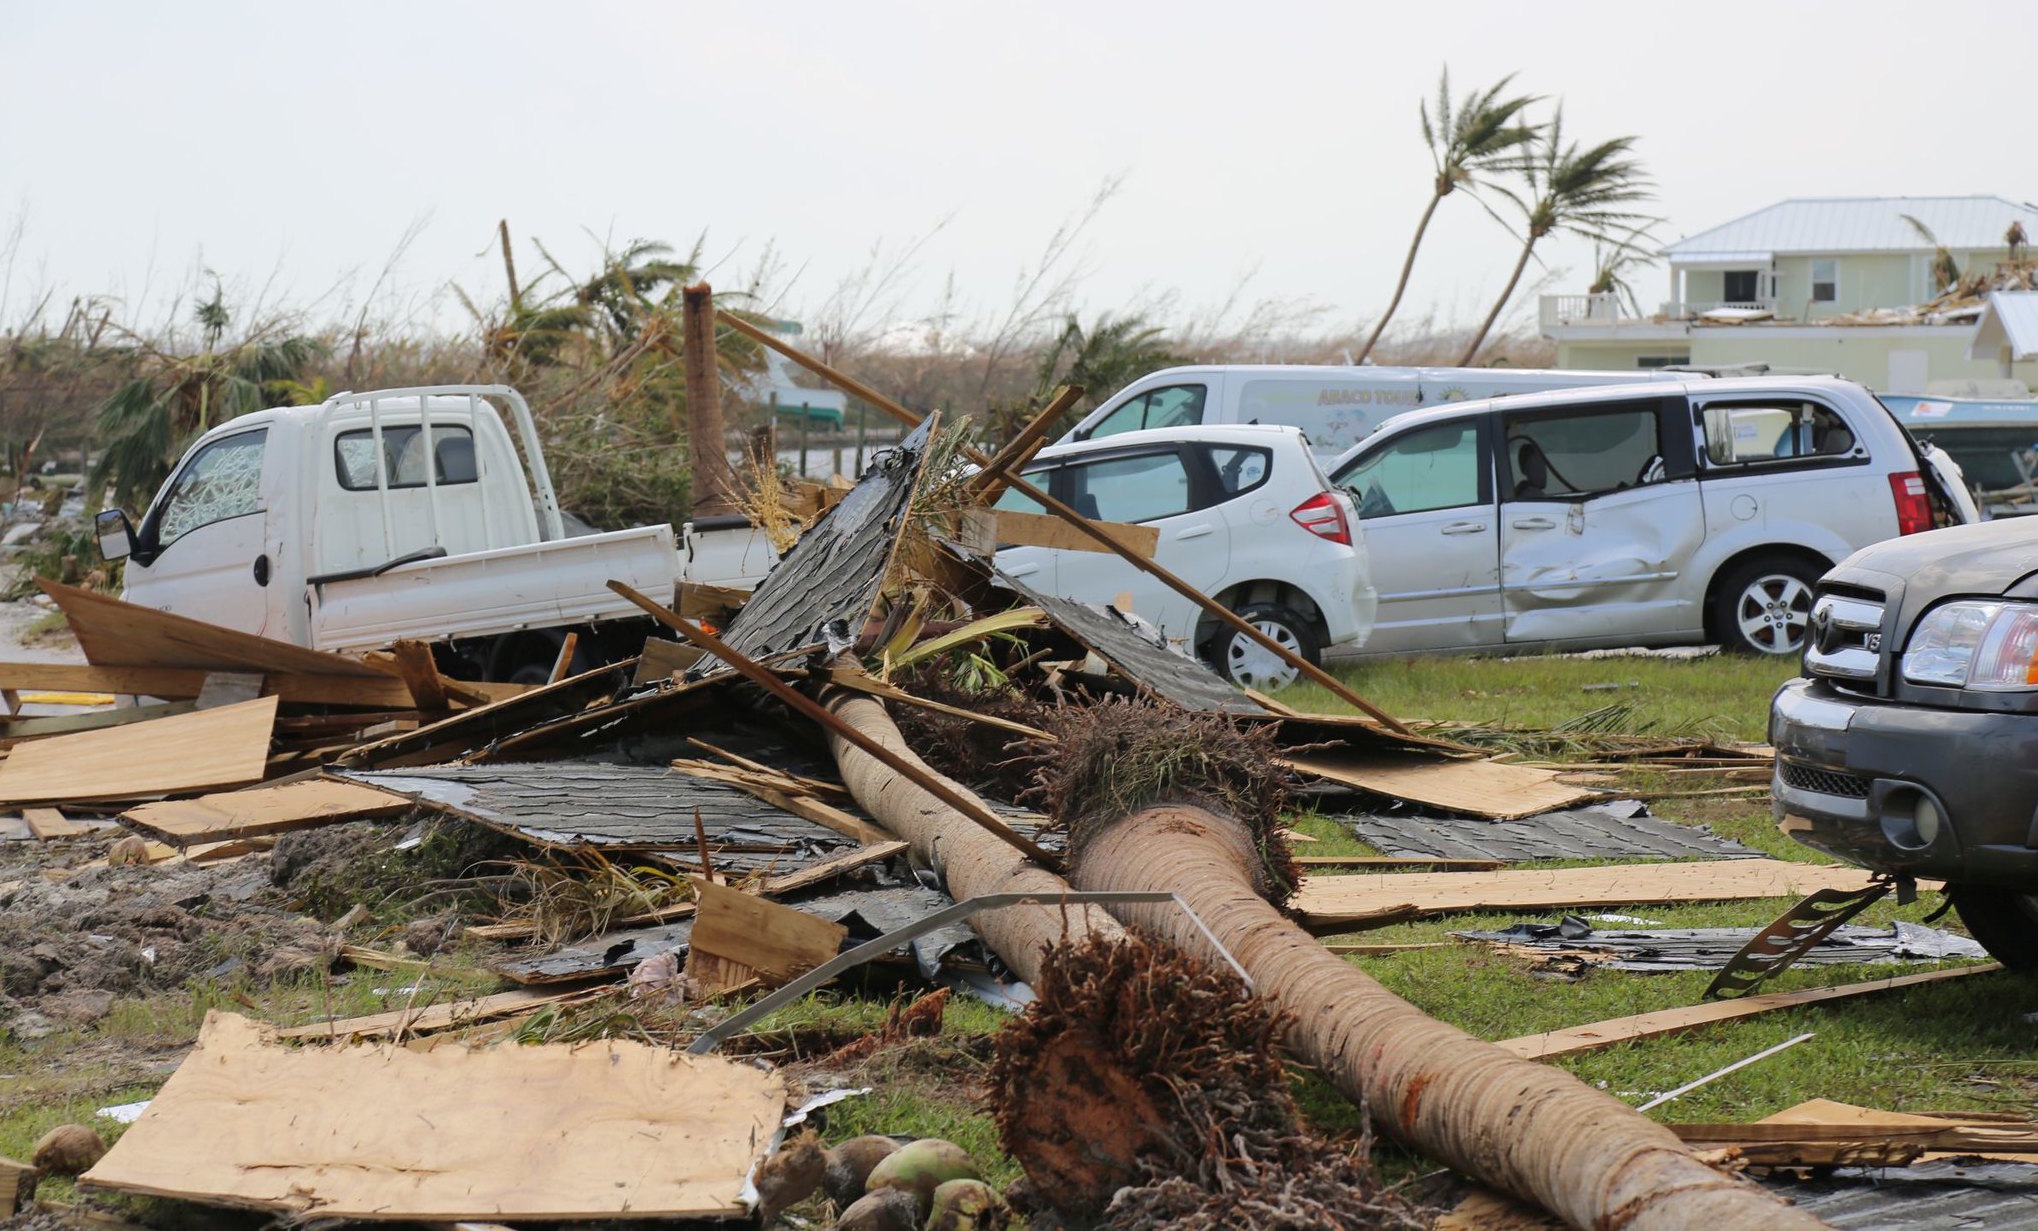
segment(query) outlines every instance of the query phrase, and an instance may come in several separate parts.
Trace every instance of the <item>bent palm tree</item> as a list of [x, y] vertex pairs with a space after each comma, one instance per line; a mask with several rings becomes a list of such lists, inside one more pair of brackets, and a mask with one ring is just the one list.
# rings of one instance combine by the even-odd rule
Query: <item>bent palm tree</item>
[[1474, 195], [1481, 175], [1517, 168], [1521, 150], [1534, 140], [1538, 126], [1519, 123], [1522, 112], [1538, 99], [1530, 95], [1501, 98], [1513, 77], [1511, 73], [1486, 90], [1471, 92], [1454, 104], [1450, 96], [1447, 66], [1440, 76], [1434, 117], [1427, 102], [1420, 106], [1422, 134], [1432, 154], [1435, 171], [1432, 194], [1419, 221], [1389, 305], [1380, 316], [1355, 362], [1364, 363], [1403, 299], [1417, 252], [1439, 202], [1461, 188]]
[[1561, 107], [1546, 129], [1538, 135], [1536, 152], [1519, 167], [1527, 182], [1523, 194], [1502, 187], [1496, 188], [1523, 212], [1527, 229], [1521, 252], [1508, 282], [1459, 361], [1461, 365], [1470, 365], [1514, 292], [1538, 242], [1552, 233], [1562, 231], [1604, 243], [1623, 243], [1613, 235], [1618, 229], [1644, 229], [1656, 220], [1626, 207], [1651, 198], [1650, 180], [1632, 152], [1636, 136], [1622, 136], [1585, 149], [1563, 139]]
[[1642, 316], [1637, 295], [1628, 278], [1628, 270], [1653, 262], [1654, 254], [1641, 245], [1648, 236], [1648, 225], [1634, 227], [1617, 240], [1596, 241], [1594, 245], [1594, 279], [1587, 289], [1590, 295], [1611, 294], [1636, 317]]
[[1899, 215], [1920, 237], [1933, 246], [1933, 258], [1930, 268], [1935, 294], [1948, 290], [1960, 282], [1961, 272], [1955, 259], [1949, 250], [1929, 227], [1917, 217], [1909, 214]]

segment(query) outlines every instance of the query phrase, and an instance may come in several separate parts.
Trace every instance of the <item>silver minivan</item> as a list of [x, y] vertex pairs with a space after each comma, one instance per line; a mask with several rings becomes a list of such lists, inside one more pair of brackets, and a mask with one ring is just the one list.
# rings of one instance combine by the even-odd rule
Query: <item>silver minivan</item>
[[1397, 416], [1332, 465], [1333, 480], [1351, 492], [1358, 506], [1379, 601], [1374, 628], [1360, 654], [1585, 648], [1711, 642], [1763, 654], [1797, 655], [1811, 626], [1812, 584], [1836, 562], [1872, 542], [1979, 518], [1951, 459], [1927, 454], [1866, 388], [1838, 378], [1756, 377], [1552, 392], [1446, 406]]

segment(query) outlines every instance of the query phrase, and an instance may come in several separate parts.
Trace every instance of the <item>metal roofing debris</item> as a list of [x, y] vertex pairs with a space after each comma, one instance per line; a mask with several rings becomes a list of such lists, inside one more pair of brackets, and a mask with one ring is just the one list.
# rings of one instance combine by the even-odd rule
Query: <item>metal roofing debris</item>
[[[720, 637], [731, 648], [753, 660], [828, 645], [832, 636], [853, 644], [873, 606], [891, 560], [924, 459], [934, 419], [932, 415], [896, 446], [881, 453], [852, 490], [797, 541], [770, 571]], [[695, 679], [731, 670], [717, 659], [705, 659], [687, 674]]]
[[1988, 294], [1974, 333], [1967, 348], [1967, 358], [1988, 360], [1998, 358], [2002, 348], [2008, 348], [2012, 360], [2021, 361], [2038, 356], [2038, 291], [1993, 291]]
[[1114, 608], [1095, 606], [1042, 593], [999, 571], [996, 575], [998, 583], [1011, 589], [1039, 608], [1065, 633], [1099, 654], [1133, 681], [1185, 709], [1266, 716], [1267, 709], [1204, 664], [1158, 640], [1149, 625], [1138, 624]]
[[1545, 859], [1608, 859], [1755, 858], [1762, 852], [1713, 834], [1707, 827], [1681, 824], [1650, 816], [1638, 801], [1616, 801], [1605, 804], [1545, 813], [1513, 822], [1468, 818], [1347, 814], [1328, 817], [1368, 844], [1391, 856], [1518, 861]]
[[[532, 984], [575, 980], [627, 970], [661, 953], [686, 949], [694, 921], [686, 918], [667, 925], [613, 932], [546, 955], [516, 958], [494, 964], [496, 970], [519, 983]], [[885, 884], [869, 883], [779, 904], [845, 925], [850, 931], [849, 943], [863, 943], [952, 905], [950, 896], [915, 882]], [[950, 951], [977, 938], [966, 926], [947, 927], [911, 943], [910, 952], [917, 968], [930, 979]]]
[[2004, 237], [2012, 221], [2022, 221], [2028, 231], [2038, 226], [2038, 208], [1992, 195], [1946, 197], [1802, 198], [1786, 200], [1672, 243], [1662, 251], [1672, 263], [1719, 262], [1768, 259], [1777, 254], [1876, 252], [1931, 252], [1934, 246], [1904, 220], [1904, 214], [1918, 219], [1951, 251], [2006, 249]]
[[2015, 1163], [1968, 1163], [1949, 1161], [1915, 1163], [1905, 1168], [1841, 1169], [1801, 1181], [1781, 1172], [1768, 1175], [1763, 1184], [1840, 1231], [1923, 1231], [1973, 1228], [1991, 1231], [2031, 1231], [2038, 1228], [2038, 1165]]
[[694, 818], [698, 809], [717, 870], [786, 872], [857, 845], [853, 839], [774, 806], [737, 787], [696, 778], [666, 768], [579, 761], [418, 768], [402, 771], [350, 771], [344, 777], [399, 793], [440, 810], [550, 846], [591, 846], [656, 852], [679, 863], [697, 864]]
[[[1729, 928], [1601, 930], [1573, 915], [1558, 924], [1524, 922], [1502, 930], [1453, 932], [1461, 938], [1579, 958], [1596, 967], [1646, 973], [1721, 968], [1754, 936], [1756, 929]], [[1986, 951], [1970, 939], [1919, 924], [1898, 921], [1888, 928], [1842, 926], [1798, 959], [1799, 963], [1841, 965], [1944, 961], [1950, 959], [1987, 959]]]

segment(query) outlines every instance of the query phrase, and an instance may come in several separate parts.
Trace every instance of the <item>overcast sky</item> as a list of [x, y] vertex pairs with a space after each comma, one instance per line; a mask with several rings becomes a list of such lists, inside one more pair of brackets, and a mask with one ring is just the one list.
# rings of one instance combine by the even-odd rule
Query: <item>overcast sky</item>
[[[1789, 196], [1989, 193], [2032, 198], [2028, 77], [1992, 48], [2028, 43], [2028, 3], [1276, 3], [556, 3], [67, 3], [0, 0], [0, 244], [21, 228], [0, 322], [13, 324], [33, 293], [118, 295], [142, 315], [207, 267], [235, 286], [325, 307], [366, 293], [406, 230], [422, 226], [382, 293], [416, 306], [452, 281], [483, 298], [503, 291], [492, 229], [507, 216], [528, 272], [536, 236], [572, 268], [592, 263], [597, 236], [691, 241], [704, 230], [718, 283], [737, 283], [770, 244], [783, 256], [788, 310], [812, 309], [881, 242], [892, 252], [921, 237], [900, 308], [931, 312], [948, 278], [979, 311], [1004, 305], [1015, 277], [1107, 179], [1124, 178], [1083, 239], [1085, 303], [1096, 310], [1173, 294], [1184, 308], [1208, 308], [1231, 295], [1325, 305], [1324, 327], [1351, 325], [1383, 306], [1430, 183], [1416, 112], [1446, 62], [1460, 88], [1518, 70], [1520, 87], [1565, 100], [1567, 130], [1586, 141], [1632, 132], [1658, 183], [1666, 241]], [[1475, 320], [1505, 279], [1515, 242], [1472, 202], [1453, 197], [1439, 213], [1402, 314]], [[1581, 289], [1590, 276], [1589, 245], [1550, 244], [1557, 289]], [[1640, 275], [1645, 304], [1667, 294], [1661, 267]], [[457, 325], [459, 312], [443, 298], [425, 311]]]

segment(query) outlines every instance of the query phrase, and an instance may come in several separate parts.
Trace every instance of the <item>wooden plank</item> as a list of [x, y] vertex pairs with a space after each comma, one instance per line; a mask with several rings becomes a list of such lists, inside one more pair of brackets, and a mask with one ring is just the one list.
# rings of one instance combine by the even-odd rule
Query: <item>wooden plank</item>
[[30, 1207], [39, 1177], [38, 1169], [30, 1164], [0, 1156], [0, 1218], [7, 1218]]
[[2029, 1123], [1963, 1122], [1827, 1104], [1861, 1114], [1831, 1123], [1816, 1118], [1822, 1109], [1802, 1118], [1780, 1119], [1773, 1117], [1754, 1123], [1675, 1123], [1667, 1125], [1688, 1145], [1700, 1150], [1733, 1150], [1746, 1164], [1764, 1166], [1901, 1165], [1923, 1156], [1940, 1158], [1973, 1157], [2028, 1163], [2038, 1154], [2038, 1127]]
[[97, 827], [66, 818], [58, 808], [26, 808], [22, 810], [23, 819], [31, 833], [38, 840], [46, 841], [79, 836], [97, 831]]
[[647, 638], [632, 683], [633, 688], [640, 688], [650, 684], [674, 678], [698, 661], [703, 653], [696, 647], [659, 638]]
[[[173, 699], [195, 699], [203, 691], [208, 673], [204, 668], [109, 666], [67, 663], [0, 663], [0, 688], [82, 690]], [[265, 674], [264, 693], [292, 703], [344, 705], [381, 709], [408, 709], [413, 704], [408, 690], [395, 676], [312, 675], [272, 672]]]
[[1486, 760], [1415, 760], [1366, 757], [1334, 752], [1292, 753], [1281, 760], [1289, 767], [1303, 773], [1389, 797], [1406, 800], [1449, 811], [1501, 820], [1518, 819], [1615, 796], [1560, 782], [1558, 773]]
[[1408, 869], [1423, 868], [1435, 871], [1488, 871], [1506, 868], [1506, 861], [1494, 859], [1380, 856], [1325, 856], [1299, 855], [1292, 857], [1292, 862], [1304, 868], [1323, 867], [1354, 867], [1372, 869]]
[[414, 700], [418, 710], [430, 713], [442, 713], [450, 709], [450, 700], [434, 659], [431, 647], [420, 641], [404, 639], [393, 643], [390, 650], [396, 671]]
[[257, 1022], [219, 1011], [210, 1012], [194, 1050], [105, 1157], [79, 1181], [86, 1188], [336, 1219], [561, 1221], [746, 1216], [742, 1184], [780, 1124], [786, 1092], [783, 1078], [744, 1062], [689, 1055], [626, 1040], [495, 1048], [290, 1047]]
[[[763, 986], [777, 986], [835, 957], [848, 930], [841, 925], [696, 876], [697, 910], [689, 942], [689, 971], [698, 955], [706, 955], [754, 974]], [[735, 985], [725, 978], [724, 986]]]
[[238, 786], [261, 781], [265, 774], [277, 698], [269, 698], [159, 719], [148, 723], [55, 737], [18, 746], [0, 766], [0, 803], [124, 799]]
[[9, 718], [0, 729], [0, 738], [10, 742], [115, 727], [193, 711], [197, 707], [194, 701], [180, 701], [160, 704], [129, 706], [88, 713]]
[[1760, 1125], [1798, 1125], [1847, 1126], [1856, 1134], [1877, 1137], [1893, 1130], [1929, 1131], [1955, 1127], [2002, 1130], [2019, 1134], [2018, 1139], [2001, 1138], [1984, 1143], [1966, 1143], [1950, 1147], [1927, 1146], [1921, 1156], [1927, 1161], [1956, 1157], [1976, 1156], [1997, 1161], [2030, 1162], [2038, 1150], [2038, 1126], [2017, 1115], [2002, 1119], [2001, 1114], [1937, 1113], [1912, 1114], [1859, 1106], [1816, 1097], [1762, 1119]]
[[737, 787], [764, 801], [795, 815], [835, 831], [866, 845], [890, 841], [896, 836], [889, 831], [800, 791], [786, 788], [757, 774], [733, 767], [723, 768], [699, 761], [682, 759], [672, 762], [674, 772]]
[[[1058, 517], [998, 508], [992, 533], [996, 546], [1031, 546], [1056, 549], [1111, 554], [1111, 550]], [[1158, 544], [1158, 529], [1154, 526], [1097, 521], [1091, 524], [1125, 548], [1146, 559], [1152, 558]], [[986, 511], [971, 510], [964, 515], [969, 518]]]
[[60, 606], [89, 663], [99, 666], [150, 666], [389, 678], [389, 673], [350, 657], [310, 649], [132, 603], [107, 595], [38, 578], [38, 585]]
[[1624, 906], [1797, 897], [1825, 888], [1855, 891], [1869, 884], [1870, 873], [1857, 868], [1757, 858], [1549, 869], [1520, 868], [1493, 872], [1365, 873], [1308, 877], [1293, 900], [1294, 909], [1311, 927], [1346, 923], [1357, 925], [1412, 908], [1418, 915], [1481, 910], [1537, 910], [1592, 906]]
[[338, 822], [400, 815], [415, 806], [408, 797], [365, 784], [318, 778], [292, 783], [205, 795], [194, 799], [147, 803], [122, 813], [122, 821], [180, 845], [280, 833]]
[[1595, 1050], [1618, 1044], [1677, 1033], [1711, 1024], [1772, 1011], [1989, 973], [2002, 969], [1997, 963], [1986, 963], [1829, 987], [1761, 994], [1657, 1011], [1499, 1041], [1493, 1045], [1524, 1058], [1537, 1060]]
[[1054, 743], [1055, 737], [1049, 733], [1018, 722], [921, 697], [853, 668], [836, 667], [825, 670], [825, 678], [837, 685], [900, 703], [990, 726], [1027, 738]]
[[546, 683], [556, 683], [567, 677], [578, 647], [578, 631], [569, 631], [565, 635], [555, 659], [555, 663], [548, 674]]

